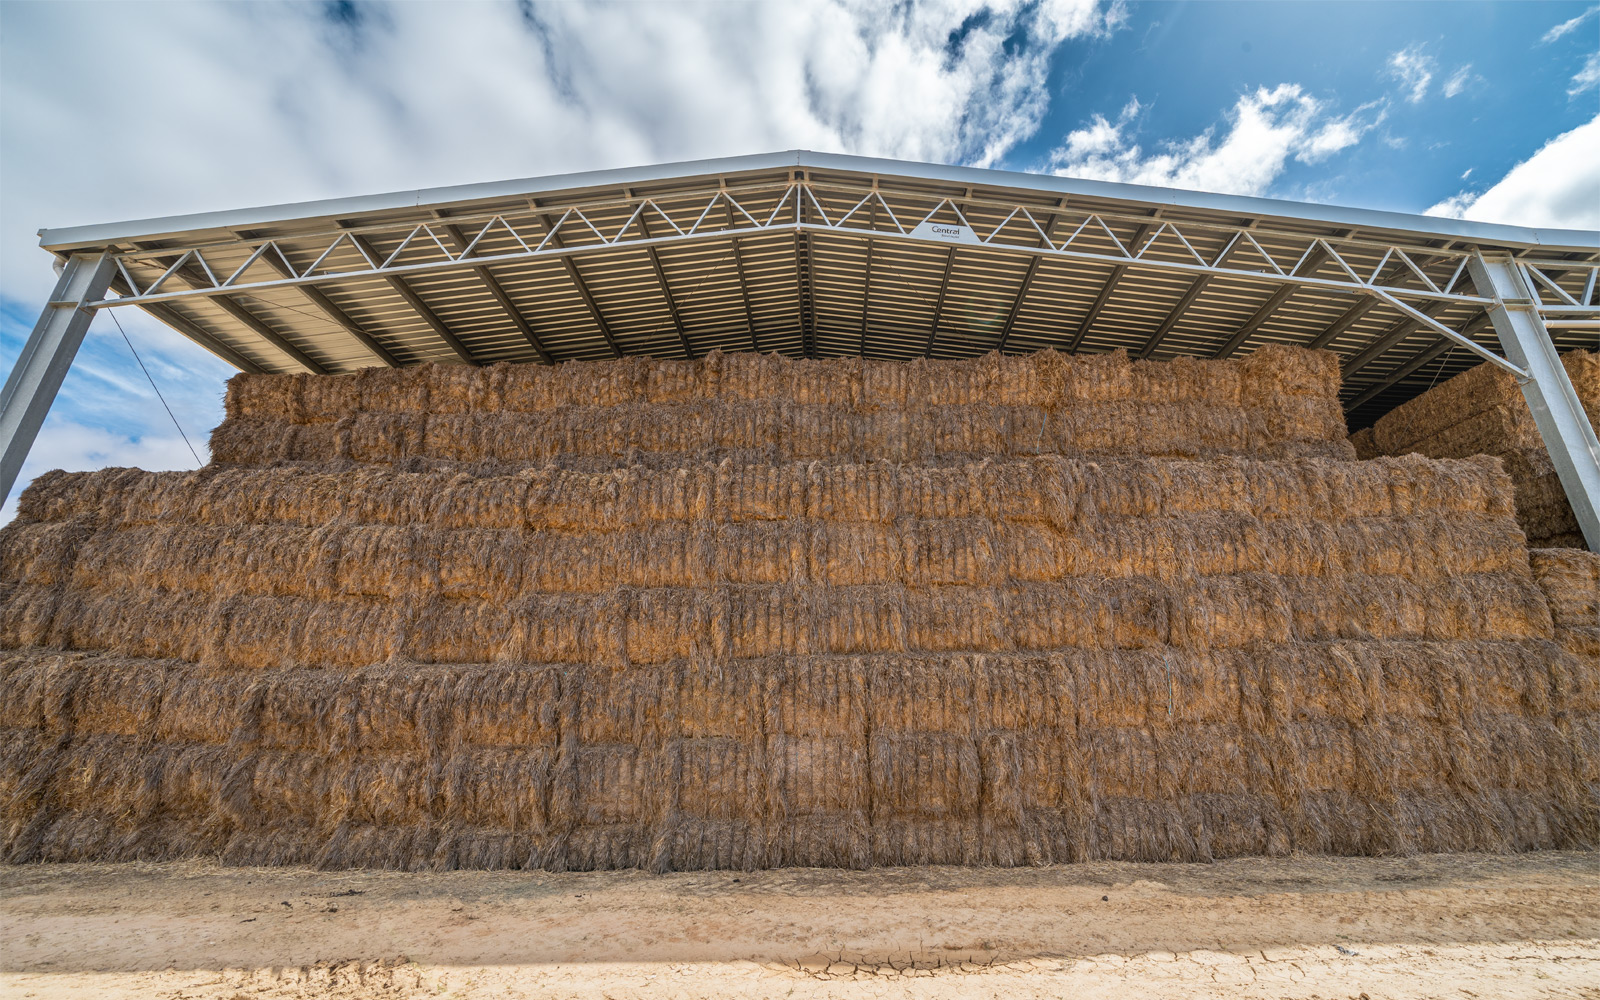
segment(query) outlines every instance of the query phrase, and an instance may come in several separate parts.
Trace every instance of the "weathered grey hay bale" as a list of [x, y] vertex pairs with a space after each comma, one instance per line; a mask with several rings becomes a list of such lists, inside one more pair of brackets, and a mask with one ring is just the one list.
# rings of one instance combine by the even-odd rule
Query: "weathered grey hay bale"
[[1335, 371], [1326, 355], [1266, 350], [1242, 362], [1152, 364], [1045, 356], [954, 363], [790, 362], [756, 355], [539, 367], [425, 368], [326, 378], [239, 377], [231, 384], [223, 461], [189, 474], [115, 470], [39, 477], [0, 536], [0, 834], [9, 860], [219, 857], [231, 863], [415, 868], [684, 869], [944, 863], [1018, 865], [1107, 858], [1200, 860], [1242, 854], [1513, 850], [1600, 844], [1600, 564], [1584, 553], [1529, 553], [1513, 516], [1511, 481], [1497, 459], [1353, 461], [1337, 426]]
[[[1579, 527], [1521, 392], [1510, 374], [1487, 362], [1456, 376], [1388, 413], [1373, 426], [1353, 433], [1349, 439], [1359, 459], [1415, 453], [1438, 458], [1457, 458], [1480, 454], [1500, 456], [1513, 482], [1517, 520], [1533, 548], [1586, 547]], [[1600, 430], [1600, 353], [1579, 350], [1563, 355], [1564, 367], [1593, 426]]]

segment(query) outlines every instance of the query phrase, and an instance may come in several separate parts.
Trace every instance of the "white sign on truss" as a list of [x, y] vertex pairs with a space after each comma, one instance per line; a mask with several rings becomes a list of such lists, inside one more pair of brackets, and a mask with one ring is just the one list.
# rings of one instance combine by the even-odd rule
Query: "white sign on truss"
[[914, 238], [936, 240], [945, 242], [981, 245], [981, 241], [971, 226], [923, 221], [911, 231], [910, 236]]

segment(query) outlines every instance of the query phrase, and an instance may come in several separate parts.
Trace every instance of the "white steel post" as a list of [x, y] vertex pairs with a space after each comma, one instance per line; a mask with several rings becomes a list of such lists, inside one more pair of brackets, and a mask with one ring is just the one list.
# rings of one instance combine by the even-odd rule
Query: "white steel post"
[[84, 308], [85, 303], [101, 299], [110, 284], [115, 268], [112, 258], [105, 254], [73, 255], [66, 263], [55, 288], [0, 393], [0, 504], [6, 500], [93, 318], [94, 310]]
[[1600, 551], [1600, 444], [1567, 375], [1520, 270], [1508, 253], [1478, 253], [1469, 260], [1470, 275], [1479, 294], [1497, 300], [1488, 310], [1499, 339], [1509, 359], [1529, 373], [1527, 378], [1518, 380], [1590, 551]]

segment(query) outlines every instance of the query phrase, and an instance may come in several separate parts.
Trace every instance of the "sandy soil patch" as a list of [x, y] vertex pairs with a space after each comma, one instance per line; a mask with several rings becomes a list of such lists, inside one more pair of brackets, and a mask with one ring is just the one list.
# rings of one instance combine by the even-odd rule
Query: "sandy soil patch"
[[226, 868], [211, 864], [0, 866], [0, 993], [21, 999], [84, 996], [188, 998], [325, 997], [1086, 997], [1600, 997], [1600, 853], [1553, 852], [1512, 857], [1443, 855], [1398, 859], [1245, 859], [1209, 865], [1100, 864], [1020, 870], [898, 869], [858, 872], [804, 869], [679, 874], [470, 872], [422, 874]]

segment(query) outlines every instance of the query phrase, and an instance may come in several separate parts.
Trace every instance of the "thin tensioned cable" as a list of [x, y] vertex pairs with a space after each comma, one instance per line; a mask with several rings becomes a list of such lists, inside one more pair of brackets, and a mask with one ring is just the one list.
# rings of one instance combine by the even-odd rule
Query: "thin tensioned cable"
[[198, 466], [204, 464], [193, 447], [153, 378], [132, 344], [116, 315], [114, 310], [107, 310], [141, 369], [146, 376], [156, 394], [194, 458]]
[[1439, 376], [1443, 371], [1456, 348], [1454, 344], [1444, 355], [1441, 360], [1439, 367], [1435, 371], [1433, 378], [1430, 382], [1428, 391], [1432, 389], [1437, 381]]

